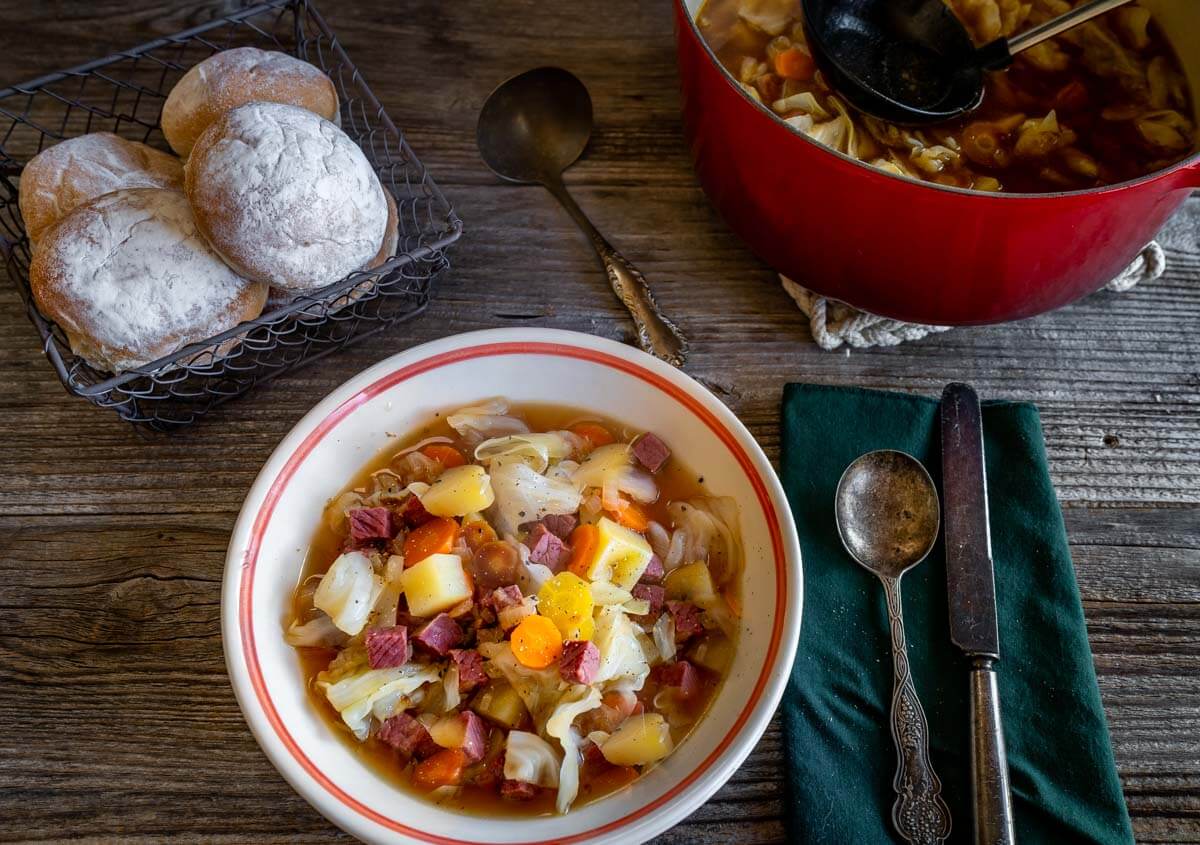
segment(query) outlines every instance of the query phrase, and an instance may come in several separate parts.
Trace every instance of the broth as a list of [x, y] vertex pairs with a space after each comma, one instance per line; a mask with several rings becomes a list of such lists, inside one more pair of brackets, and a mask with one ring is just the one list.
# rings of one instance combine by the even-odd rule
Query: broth
[[[507, 801], [498, 795], [494, 785], [482, 786], [467, 783], [452, 795], [434, 796], [410, 783], [414, 763], [373, 735], [364, 742], [358, 741], [314, 682], [337, 653], [337, 649], [297, 647], [311, 705], [323, 716], [331, 731], [343, 739], [367, 766], [397, 786], [454, 811], [489, 816], [551, 815], [555, 813], [555, 791], [547, 789], [525, 801]], [[323, 520], [313, 535], [294, 596], [290, 622], [304, 618], [311, 610], [312, 594], [301, 587], [310, 579], [323, 574], [344, 550], [345, 538]], [[649, 518], [669, 528], [673, 521], [666, 508], [669, 502], [709, 496], [703, 478], [673, 458], [654, 476], [659, 492], [658, 500], [644, 506]], [[639, 433], [615, 421], [562, 406], [538, 404], [513, 405], [508, 412], [523, 419], [534, 433], [564, 429], [580, 421], [597, 421], [614, 434], [618, 443], [629, 441]], [[366, 490], [372, 482], [372, 474], [388, 466], [397, 453], [432, 436], [451, 437], [457, 444], [460, 439], [441, 413], [433, 421], [409, 435], [395, 439], [356, 472], [342, 491]], [[576, 807], [629, 787], [634, 781], [612, 775], [611, 767], [586, 758], [581, 767], [580, 786]], [[681, 742], [703, 715], [719, 691], [723, 678], [702, 668], [701, 693], [685, 707], [691, 723], [670, 729], [675, 744]], [[659, 688], [652, 673], [637, 696], [648, 708]], [[736, 579], [722, 591], [735, 605], [739, 599], [740, 579]]]

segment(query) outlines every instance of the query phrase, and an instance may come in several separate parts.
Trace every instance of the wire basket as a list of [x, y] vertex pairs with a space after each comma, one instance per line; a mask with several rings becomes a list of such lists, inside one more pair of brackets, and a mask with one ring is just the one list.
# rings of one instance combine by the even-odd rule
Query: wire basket
[[[123, 419], [163, 431], [191, 423], [221, 403], [242, 394], [258, 384], [420, 313], [428, 303], [433, 278], [449, 266], [445, 251], [461, 234], [462, 224], [313, 5], [305, 0], [277, 0], [255, 5], [139, 47], [0, 91], [0, 243], [8, 270], [43, 341], [44, 350], [68, 392], [115, 412]], [[188, 346], [143, 367], [116, 374], [97, 370], [72, 352], [64, 332], [36, 309], [29, 286], [30, 245], [18, 208], [18, 181], [22, 166], [45, 147], [88, 132], [107, 131], [168, 150], [160, 128], [161, 109], [167, 94], [186, 70], [216, 51], [241, 46], [253, 46], [290, 53], [324, 70], [339, 91], [341, 128], [359, 145], [398, 204], [399, 242], [396, 255], [374, 269], [357, 273], [216, 336]]]

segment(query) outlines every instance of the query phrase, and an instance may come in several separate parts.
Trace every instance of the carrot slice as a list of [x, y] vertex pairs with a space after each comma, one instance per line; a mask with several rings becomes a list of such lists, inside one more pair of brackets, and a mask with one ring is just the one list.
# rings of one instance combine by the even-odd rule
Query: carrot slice
[[598, 773], [589, 778], [584, 788], [589, 789], [594, 795], [606, 795], [632, 783], [640, 775], [636, 768], [628, 766], [615, 766]]
[[571, 554], [568, 564], [568, 570], [582, 578], [586, 578], [596, 553], [599, 538], [597, 526], [589, 524], [583, 524], [576, 527], [570, 536]]
[[571, 427], [569, 431], [584, 438], [589, 442], [592, 449], [613, 443], [615, 438], [605, 427], [597, 423], [589, 422], [581, 422]]
[[562, 653], [562, 636], [557, 626], [549, 618], [537, 614], [526, 617], [511, 633], [511, 647], [513, 654], [520, 663], [528, 668], [543, 669], [554, 663]]
[[452, 748], [439, 751], [415, 766], [412, 772], [411, 778], [414, 785], [428, 789], [432, 789], [461, 783], [464, 770], [469, 762], [466, 753], [460, 748]]
[[406, 536], [403, 544], [404, 562], [406, 568], [416, 564], [433, 554], [450, 553], [458, 539], [459, 525], [453, 518], [437, 517], [414, 529]]
[[812, 79], [816, 70], [814, 60], [810, 54], [800, 48], [790, 48], [779, 53], [776, 57], [774, 62], [776, 74], [786, 79], [804, 81]]
[[425, 456], [442, 464], [445, 469], [464, 465], [466, 461], [462, 453], [450, 445], [443, 443], [434, 443], [425, 446], [419, 451]]
[[620, 507], [614, 511], [610, 511], [618, 523], [637, 532], [643, 532], [648, 528], [650, 520], [648, 513], [639, 505], [635, 502], [622, 499]]

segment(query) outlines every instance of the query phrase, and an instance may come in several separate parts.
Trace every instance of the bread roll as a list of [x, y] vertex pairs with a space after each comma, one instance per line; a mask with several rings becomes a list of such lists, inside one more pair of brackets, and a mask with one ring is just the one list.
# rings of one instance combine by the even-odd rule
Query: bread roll
[[[369, 270], [375, 269], [395, 255], [399, 247], [398, 209], [391, 191], [385, 187], [384, 191], [388, 209], [388, 221], [384, 241], [378, 253], [364, 269]], [[302, 294], [276, 287], [271, 287], [264, 308], [264, 313], [272, 312], [289, 304]], [[348, 303], [358, 299], [380, 279], [380, 273], [366, 278], [360, 283], [351, 288], [348, 294]]]
[[216, 53], [191, 68], [171, 90], [163, 107], [161, 125], [170, 146], [182, 157], [188, 157], [196, 140], [212, 122], [233, 108], [255, 101], [289, 104], [307, 109], [328, 120], [336, 120], [338, 113], [338, 96], [333, 82], [320, 70], [307, 62], [281, 52], [267, 51], [252, 47], [240, 47]]
[[267, 294], [267, 285], [242, 279], [220, 259], [199, 234], [187, 198], [179, 191], [157, 188], [133, 188], [112, 192], [80, 206], [45, 232], [30, 266], [31, 287], [37, 307], [64, 330], [74, 351], [99, 369], [117, 372], [147, 364], [187, 344], [208, 338], [260, 313]]
[[388, 210], [383, 188], [361, 149], [333, 124], [302, 108], [272, 103], [251, 103], [233, 110], [212, 123], [197, 142], [185, 167], [185, 188], [201, 230], [213, 246], [241, 276], [300, 293], [328, 285], [364, 267], [377, 254], [384, 239]]
[[183, 189], [182, 163], [174, 156], [106, 131], [75, 137], [43, 150], [24, 167], [20, 181], [19, 205], [29, 239], [35, 244], [43, 231], [80, 205], [113, 190], [142, 187]]

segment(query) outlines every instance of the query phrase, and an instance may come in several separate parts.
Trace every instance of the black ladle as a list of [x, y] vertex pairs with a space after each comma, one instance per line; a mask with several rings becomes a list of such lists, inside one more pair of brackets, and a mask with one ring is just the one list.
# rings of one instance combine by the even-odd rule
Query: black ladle
[[1014, 55], [1131, 0], [1089, 0], [1067, 12], [1011, 38], [999, 38], [976, 49], [961, 22], [941, 0], [801, 0], [810, 50], [832, 88], [859, 110], [894, 123], [910, 125], [934, 123], [965, 114], [981, 105], [985, 71], [1007, 68]]

